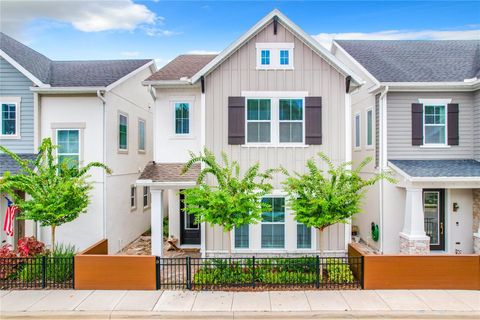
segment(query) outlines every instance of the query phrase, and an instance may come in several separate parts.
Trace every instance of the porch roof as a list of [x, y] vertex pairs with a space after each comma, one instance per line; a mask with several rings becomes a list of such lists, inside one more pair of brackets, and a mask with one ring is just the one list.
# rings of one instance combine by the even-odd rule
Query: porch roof
[[200, 164], [195, 164], [184, 174], [181, 173], [186, 163], [163, 163], [149, 162], [144, 169], [139, 178], [139, 180], [149, 180], [153, 182], [165, 183], [186, 182], [196, 182], [197, 179], [200, 172]]
[[452, 178], [453, 181], [456, 178], [480, 178], [480, 162], [472, 159], [465, 159], [463, 160], [389, 160], [389, 162], [409, 176], [415, 178]]
[[[12, 174], [16, 174], [22, 171], [21, 167], [7, 154], [1, 153], [0, 154], [0, 179], [4, 173], [8, 171]], [[17, 156], [24, 160], [35, 160], [37, 155], [36, 154], [32, 154], [18, 153]]]

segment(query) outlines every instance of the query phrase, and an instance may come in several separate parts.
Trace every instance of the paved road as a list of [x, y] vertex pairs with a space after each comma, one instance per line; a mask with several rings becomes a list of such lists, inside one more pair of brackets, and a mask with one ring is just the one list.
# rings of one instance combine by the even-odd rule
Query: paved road
[[300, 319], [335, 318], [402, 318], [406, 319], [461, 318], [480, 319], [480, 291], [410, 290], [373, 291], [363, 290], [341, 291], [282, 291], [260, 292], [229, 292], [155, 291], [131, 291], [40, 290], [36, 291], [0, 291], [0, 314], [2, 319], [27, 317], [47, 319], [71, 318], [112, 319], [125, 317], [143, 319], [157, 318], [168, 319]]

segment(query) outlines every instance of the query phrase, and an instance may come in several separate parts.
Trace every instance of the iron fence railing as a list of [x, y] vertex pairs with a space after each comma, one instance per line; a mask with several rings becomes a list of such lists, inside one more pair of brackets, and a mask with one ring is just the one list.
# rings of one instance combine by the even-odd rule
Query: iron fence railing
[[40, 289], [44, 288], [59, 289], [74, 289], [74, 257], [58, 257], [38, 256], [36, 257], [24, 257], [0, 258], [0, 290], [11, 289]]
[[244, 258], [157, 258], [157, 289], [221, 290], [256, 289], [274, 290], [279, 289], [357, 289], [363, 287], [363, 257], [325, 257], [316, 256], [312, 257], [290, 258], [258, 258], [254, 257]]

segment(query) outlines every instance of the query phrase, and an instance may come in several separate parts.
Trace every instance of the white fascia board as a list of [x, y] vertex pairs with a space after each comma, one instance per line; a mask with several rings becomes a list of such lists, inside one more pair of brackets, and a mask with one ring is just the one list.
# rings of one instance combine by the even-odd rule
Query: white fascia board
[[136, 185], [141, 186], [147, 186], [160, 189], [172, 189], [185, 188], [192, 187], [196, 186], [196, 181], [184, 181], [162, 182], [154, 181], [150, 179], [142, 180], [138, 179], [140, 180], [136, 180]]
[[209, 63], [199, 71], [191, 78], [191, 82], [194, 83], [214, 69], [217, 65], [221, 63], [238, 49], [242, 45], [250, 39], [260, 30], [271, 21], [274, 17], [278, 17], [278, 22], [282, 24], [293, 33], [314, 51], [327, 61], [334, 68], [345, 76], [351, 76], [353, 81], [359, 85], [363, 84], [363, 80], [353, 72], [311, 36], [306, 33], [277, 9], [274, 9], [228, 47], [224, 50]]
[[115, 87], [129, 79], [145, 69], [150, 67], [153, 63], [155, 73], [156, 69], [153, 59], [151, 61], [138, 68], [121, 78], [112, 83], [106, 87], [106, 91], [110, 91], [111, 90]]
[[334, 40], [332, 42], [332, 49], [334, 48], [342, 52], [354, 65], [367, 75], [367, 76], [374, 84], [379, 85], [380, 82], [361, 64], [355, 59], [339, 44]]
[[51, 86], [49, 84], [45, 84], [36, 77], [17, 62], [2, 50], [0, 50], [0, 56], [4, 59], [20, 72], [29, 79], [37, 86], [43, 88], [47, 88]]
[[30, 91], [39, 93], [44, 94], [61, 94], [82, 93], [96, 93], [99, 91], [104, 91], [107, 89], [104, 87], [52, 87], [44, 88], [34, 87], [30, 87]]
[[144, 80], [146, 81], [142, 81], [142, 85], [144, 86], [163, 87], [179, 87], [192, 86], [192, 82], [188, 80]]
[[470, 82], [381, 82], [379, 86], [388, 86], [390, 91], [404, 92], [407, 91], [444, 91], [448, 90], [453, 91], [472, 91], [480, 89], [480, 80]]

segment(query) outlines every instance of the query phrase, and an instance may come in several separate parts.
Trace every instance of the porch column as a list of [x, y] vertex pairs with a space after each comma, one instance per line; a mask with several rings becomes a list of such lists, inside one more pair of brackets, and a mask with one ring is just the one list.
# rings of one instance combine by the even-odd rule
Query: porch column
[[162, 257], [163, 253], [163, 214], [162, 210], [163, 206], [163, 190], [159, 189], [150, 189], [151, 195], [151, 254], [157, 256]]
[[421, 188], [415, 188], [407, 187], [406, 190], [405, 209], [404, 224], [402, 232], [400, 234], [400, 253], [411, 254], [429, 254], [429, 243], [430, 239], [426, 234], [424, 228], [424, 221], [423, 200], [422, 198], [423, 194]]

